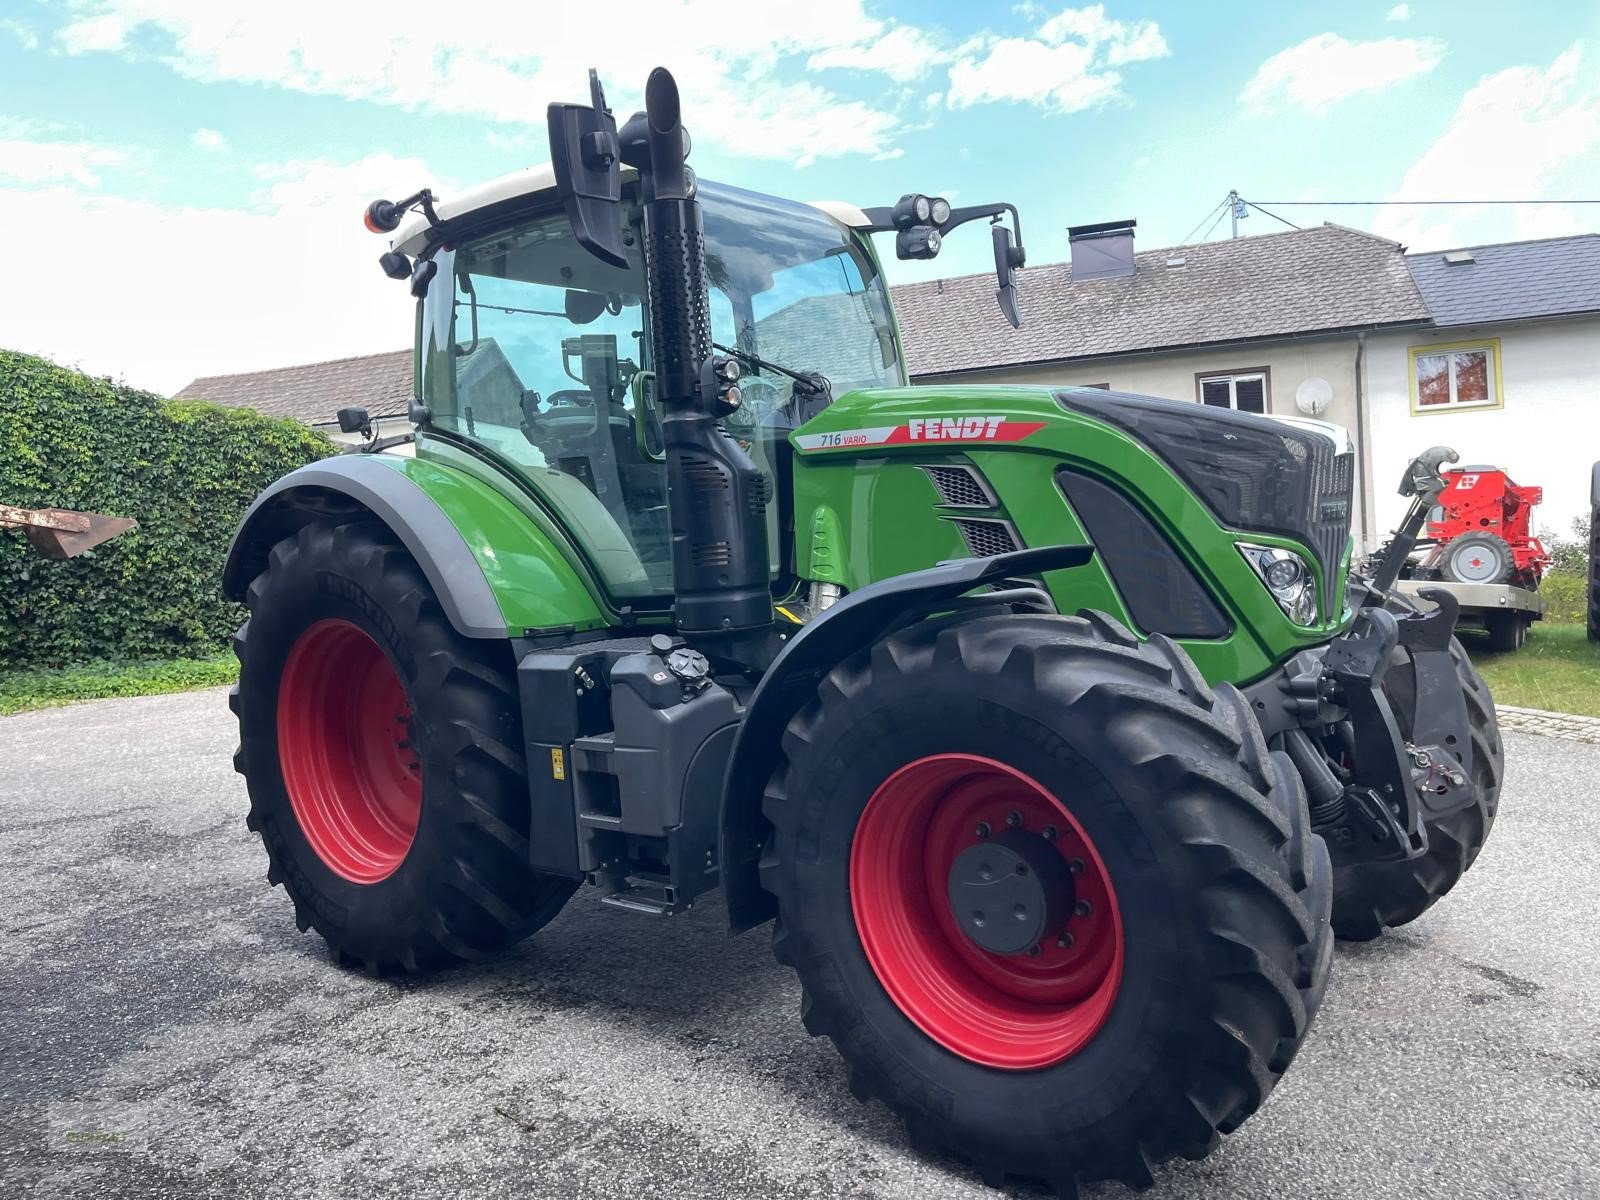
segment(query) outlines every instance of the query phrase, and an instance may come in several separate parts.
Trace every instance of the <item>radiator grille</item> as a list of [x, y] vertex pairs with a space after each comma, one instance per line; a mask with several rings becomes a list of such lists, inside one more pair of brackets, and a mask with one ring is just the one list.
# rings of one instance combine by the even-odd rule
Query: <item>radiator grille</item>
[[953, 522], [958, 528], [970, 554], [976, 558], [987, 558], [1022, 548], [1020, 541], [1011, 525], [1008, 521], [993, 519], [953, 518]]
[[924, 466], [923, 468], [939, 495], [941, 504], [952, 507], [993, 508], [997, 502], [979, 475], [972, 468], [963, 466]]

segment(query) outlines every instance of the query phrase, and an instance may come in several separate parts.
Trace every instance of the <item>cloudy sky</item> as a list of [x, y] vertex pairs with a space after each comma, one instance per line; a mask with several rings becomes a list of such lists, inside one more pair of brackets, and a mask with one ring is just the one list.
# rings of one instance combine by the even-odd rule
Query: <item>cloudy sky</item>
[[[616, 0], [595, 6], [539, 0], [361, 5], [330, 0], [0, 0], [0, 214], [9, 277], [0, 289], [0, 343], [166, 392], [200, 376], [395, 349], [409, 341], [409, 299], [375, 266], [382, 244], [359, 226], [365, 201], [430, 185], [441, 192], [544, 159], [543, 110], [549, 99], [584, 99], [586, 66], [600, 66], [614, 108], [631, 111], [650, 66], [668, 65], [679, 78], [702, 175], [777, 194], [886, 204], [908, 189], [942, 193], [961, 203], [1006, 199], [1020, 206], [1032, 262], [1066, 257], [1066, 225], [1134, 216], [1145, 249], [1229, 233], [1206, 217], [1231, 187], [1298, 224], [1340, 220], [1424, 248], [1595, 230], [1600, 206], [1275, 208], [1288, 201], [1600, 198], [1600, 0], [1513, 4], [1449, 0], [1307, 4], [1122, 0], [1071, 9], [1038, 2], [980, 5], [942, 0], [823, 0], [767, 5], [741, 0]], [[932, 264], [889, 264], [894, 280], [981, 271], [990, 252], [982, 232], [964, 230]], [[1239, 229], [1257, 235], [1284, 227], [1256, 212]]]

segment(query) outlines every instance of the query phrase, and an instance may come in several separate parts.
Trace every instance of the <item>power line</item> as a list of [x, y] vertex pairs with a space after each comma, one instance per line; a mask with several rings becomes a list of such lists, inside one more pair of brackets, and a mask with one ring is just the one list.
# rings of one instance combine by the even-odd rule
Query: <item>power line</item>
[[[1205, 214], [1186, 238], [1177, 245], [1181, 247], [1189, 244], [1193, 239], [1195, 235], [1205, 223], [1209, 219], [1228, 203], [1228, 197], [1225, 196], [1220, 202]], [[1214, 223], [1212, 228], [1216, 228]]]
[[1224, 202], [1223, 210], [1217, 213], [1216, 219], [1203, 237], [1202, 241], [1207, 240], [1220, 224], [1222, 220], [1227, 214], [1226, 202]]
[[1292, 229], [1299, 230], [1301, 227], [1251, 201], [1241, 198], [1246, 206], [1264, 214], [1276, 220]]
[[1458, 199], [1454, 200], [1409, 200], [1271, 201], [1265, 202], [1276, 207], [1297, 206], [1321, 207], [1344, 206], [1451, 206], [1474, 205], [1587, 205], [1600, 204], [1600, 199], [1537, 199], [1515, 200], [1505, 199], [1471, 200]]

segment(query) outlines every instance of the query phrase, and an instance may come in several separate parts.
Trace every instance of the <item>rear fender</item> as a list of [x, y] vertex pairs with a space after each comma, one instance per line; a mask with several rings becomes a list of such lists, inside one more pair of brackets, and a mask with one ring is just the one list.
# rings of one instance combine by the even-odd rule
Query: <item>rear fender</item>
[[270, 547], [315, 519], [352, 520], [370, 513], [390, 529], [421, 567], [452, 626], [465, 637], [505, 639], [537, 631], [593, 629], [610, 622], [571, 564], [511, 502], [484, 483], [448, 466], [401, 456], [345, 455], [313, 463], [291, 472], [264, 490], [246, 513], [231, 543], [223, 574], [223, 592], [228, 598], [241, 602], [252, 579], [265, 568]]
[[819, 681], [841, 660], [897, 630], [931, 614], [957, 607], [958, 598], [978, 587], [1084, 565], [1094, 554], [1089, 545], [1065, 545], [1024, 550], [987, 558], [951, 560], [923, 570], [878, 581], [853, 592], [801, 627], [785, 646], [752, 695], [731, 752], [721, 801], [720, 844], [721, 882], [733, 933], [752, 928], [775, 915], [774, 898], [760, 885], [758, 865], [768, 826], [762, 811], [762, 793], [778, 761], [782, 735], [790, 720], [816, 695]]

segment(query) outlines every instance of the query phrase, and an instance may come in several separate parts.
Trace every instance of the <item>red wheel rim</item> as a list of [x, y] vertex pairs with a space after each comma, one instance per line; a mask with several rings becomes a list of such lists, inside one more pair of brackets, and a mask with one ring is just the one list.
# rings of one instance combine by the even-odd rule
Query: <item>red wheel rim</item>
[[328, 868], [351, 882], [371, 884], [390, 876], [404, 859], [414, 839], [421, 809], [422, 783], [420, 760], [411, 742], [411, 713], [404, 686], [383, 649], [362, 629], [346, 620], [324, 619], [305, 629], [290, 650], [279, 685], [277, 720], [280, 764], [290, 803], [308, 844]]
[[[1024, 773], [982, 756], [940, 753], [904, 765], [880, 785], [866, 805], [855, 831], [850, 862], [850, 889], [856, 925], [865, 953], [883, 987], [909, 1019], [947, 1050], [985, 1066], [1016, 1070], [1041, 1068], [1069, 1058], [1088, 1044], [1111, 1011], [1122, 977], [1123, 941], [1120, 913], [1104, 862], [1078, 820], [1060, 800]], [[1036, 954], [998, 955], [980, 948], [963, 933], [950, 910], [946, 880], [957, 856], [980, 840], [979, 826], [1004, 829], [1013, 813], [1023, 829], [1043, 834], [1048, 826], [1056, 832], [1051, 844], [1071, 863], [1078, 905], [1061, 936], [1042, 939]]]

